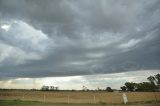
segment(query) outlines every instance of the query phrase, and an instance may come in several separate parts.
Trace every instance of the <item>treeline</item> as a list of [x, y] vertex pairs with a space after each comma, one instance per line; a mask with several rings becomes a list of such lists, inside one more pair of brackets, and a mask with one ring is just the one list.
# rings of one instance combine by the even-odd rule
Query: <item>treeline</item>
[[146, 91], [144, 92], [151, 91], [160, 91], [160, 74], [157, 74], [153, 76], [150, 76], [146, 79], [150, 82], [133, 83], [135, 82], [127, 82], [123, 85], [125, 86], [120, 87], [122, 91], [143, 91], [141, 92]]
[[[127, 82], [122, 86], [120, 88], [121, 90], [112, 89], [110, 86], [109, 88], [109, 86], [104, 89], [96, 88], [98, 89], [92, 90], [88, 89], [86, 86], [82, 86], [82, 90], [69, 90], [72, 91], [88, 91], [86, 92], [91, 91], [106, 91], [108, 92], [119, 91], [117, 92], [122, 91], [129, 91], [131, 92], [136, 91], [145, 92], [149, 92], [160, 91], [160, 74], [157, 74], [153, 76], [150, 76], [147, 78], [148, 82], [134, 83], [136, 82]], [[41, 90], [44, 91], [58, 91], [59, 89], [59, 87], [49, 86], [42, 86]]]
[[[91, 91], [105, 91], [109, 92], [118, 91], [116, 92], [123, 91], [128, 91], [132, 92], [134, 91], [149, 92], [160, 91], [160, 74], [157, 74], [153, 76], [150, 76], [147, 78], [148, 82], [134, 83], [136, 82], [126, 82], [123, 87], [122, 85], [120, 88], [121, 90], [112, 89], [110, 86], [109, 88], [109, 86], [104, 89], [96, 88], [98, 89], [92, 90], [88, 89], [86, 86], [82, 86], [82, 90], [69, 90], [72, 91], [88, 91], [86, 92]], [[44, 91], [58, 91], [59, 89], [59, 87], [49, 86], [42, 86], [41, 90]]]
[[147, 78], [148, 82], [134, 83], [136, 82], [127, 82], [122, 86], [119, 88], [122, 90], [113, 89], [110, 87], [109, 86], [104, 89], [102, 89], [98, 87], [97, 89], [93, 90], [88, 89], [86, 86], [82, 86], [82, 89], [80, 90], [73, 90], [75, 89], [69, 90], [60, 90], [59, 87], [55, 86], [45, 86], [45, 85], [40, 88], [42, 89], [4, 89], [0, 88], [0, 91], [11, 90], [26, 90], [39, 91], [37, 90], [46, 91], [88, 91], [86, 92], [91, 91], [105, 91], [110, 92], [117, 91], [115, 92], [124, 91], [128, 91], [132, 92], [136, 91], [145, 92], [151, 92], [160, 91], [160, 74], [157, 74], [153, 76], [150, 76]]

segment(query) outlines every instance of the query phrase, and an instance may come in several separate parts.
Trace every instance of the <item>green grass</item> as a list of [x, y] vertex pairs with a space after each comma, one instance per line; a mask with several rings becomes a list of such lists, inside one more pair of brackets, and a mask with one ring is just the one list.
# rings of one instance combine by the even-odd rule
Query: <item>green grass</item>
[[[0, 106], [125, 106], [127, 105], [120, 104], [122, 105], [114, 104], [110, 105], [112, 104], [108, 104], [101, 102], [103, 103], [93, 104], [74, 104], [60, 103], [48, 103], [33, 101], [28, 101], [14, 100], [0, 100]], [[131, 104], [133, 103], [129, 103], [127, 106], [146, 106], [145, 104], [147, 103], [137, 103]], [[150, 102], [146, 104], [153, 104], [153, 106], [159, 106], [159, 103], [156, 103]], [[151, 105], [146, 105], [149, 106]]]
[[43, 104], [39, 102], [32, 101], [28, 101], [14, 100], [0, 100], [0, 106], [43, 106]]
[[28, 101], [14, 100], [0, 100], [0, 106], [108, 106], [105, 104], [74, 104], [60, 103], [48, 103], [33, 101]]

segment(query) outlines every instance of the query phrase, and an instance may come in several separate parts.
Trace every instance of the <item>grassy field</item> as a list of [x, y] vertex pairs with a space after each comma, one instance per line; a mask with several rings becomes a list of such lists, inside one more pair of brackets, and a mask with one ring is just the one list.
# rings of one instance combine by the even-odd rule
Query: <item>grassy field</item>
[[124, 105], [122, 104], [117, 105], [105, 104], [73, 104], [59, 103], [47, 103], [39, 102], [31, 101], [27, 101], [13, 100], [0, 100], [0, 106], [160, 106], [160, 103], [155, 103], [145, 104], [147, 103], [143, 104], [142, 103], [130, 104]]
[[[37, 91], [0, 91], [0, 100], [14, 100], [31, 101], [37, 101], [45, 103], [61, 103], [70, 104], [74, 103], [79, 104], [79, 103], [88, 104], [123, 104], [123, 100], [122, 95], [124, 93], [118, 93], [100, 92], [65, 92], [59, 91], [55, 92], [47, 91], [49, 92]], [[131, 103], [144, 103], [160, 101], [160, 92], [127, 92], [126, 94], [128, 98], [128, 102]]]

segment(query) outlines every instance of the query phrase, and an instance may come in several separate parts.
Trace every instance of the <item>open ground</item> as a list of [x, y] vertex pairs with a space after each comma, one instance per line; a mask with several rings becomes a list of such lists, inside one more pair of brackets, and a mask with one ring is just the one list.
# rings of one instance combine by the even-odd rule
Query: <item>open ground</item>
[[146, 103], [148, 104], [144, 103], [145, 104], [141, 103], [127, 104], [126, 105], [122, 104], [74, 104], [70, 103], [72, 104], [62, 103], [45, 103], [41, 102], [29, 101], [12, 100], [0, 100], [0, 106], [160, 106], [160, 103]]
[[[32, 103], [32, 101], [40, 102], [43, 103], [47, 103], [49, 106], [49, 103], [53, 104], [62, 104], [62, 105], [63, 106], [63, 104], [70, 104], [72, 106], [71, 104], [83, 104], [83, 105], [84, 106], [91, 106], [89, 104], [94, 104], [99, 106], [109, 104], [116, 105], [123, 104], [123, 100], [122, 96], [123, 92], [111, 92], [113, 93], [105, 92], [83, 92], [77, 91], [73, 92], [69, 91], [31, 91], [16, 91], [12, 90], [10, 91], [0, 91], [0, 102], [7, 103], [2, 100], [12, 100], [16, 103], [20, 101], [23, 103], [22, 101], [31, 101], [28, 103]], [[160, 92], [126, 92], [126, 94], [128, 98], [128, 104], [141, 103], [143, 104], [148, 103], [158, 103], [160, 100]], [[1, 103], [0, 103], [1, 105], [3, 104]], [[88, 105], [84, 105], [85, 104], [87, 104]]]

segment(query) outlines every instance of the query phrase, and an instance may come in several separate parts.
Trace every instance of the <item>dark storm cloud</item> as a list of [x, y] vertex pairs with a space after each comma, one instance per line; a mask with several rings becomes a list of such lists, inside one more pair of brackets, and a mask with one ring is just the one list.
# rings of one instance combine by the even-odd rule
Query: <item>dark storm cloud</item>
[[[154, 0], [150, 1], [142, 0], [133, 0], [135, 1], [121, 0], [118, 1], [114, 0], [93, 0], [95, 1], [87, 0], [82, 0], [78, 1], [74, 0], [12, 0], [0, 0], [0, 16], [2, 23], [9, 23], [13, 21], [23, 21], [13, 29], [11, 24], [12, 31], [5, 32], [0, 31], [0, 50], [4, 50], [5, 47], [11, 46], [12, 50], [5, 51], [9, 54], [4, 56], [5, 53], [1, 51], [0, 58], [1, 65], [0, 66], [0, 78], [13, 77], [35, 77], [58, 76], [83, 75], [121, 72], [125, 71], [142, 70], [149, 70], [160, 69], [160, 35], [160, 20], [159, 22], [160, 14], [160, 0]], [[21, 51], [19, 57], [23, 57], [24, 54], [26, 58], [19, 58], [25, 62], [14, 64], [10, 61], [16, 61], [17, 59], [13, 54], [16, 52], [15, 48]], [[33, 38], [35, 34], [40, 36], [39, 31], [42, 36], [47, 36], [47, 38], [42, 37], [37, 42], [36, 38], [31, 44], [29, 39]], [[45, 49], [41, 49], [42, 43], [40, 42], [44, 42], [43, 44]], [[31, 34], [32, 36], [26, 38], [27, 34]], [[21, 35], [21, 34], [25, 37], [18, 39]], [[19, 41], [23, 41], [24, 43], [19, 44]], [[34, 56], [36, 56], [41, 58], [35, 59]], [[18, 36], [15, 32], [20, 33]], [[28, 58], [26, 55], [30, 53]], [[37, 51], [33, 50], [35, 47]], [[31, 31], [30, 29], [35, 29]], [[21, 30], [24, 29], [24, 32]], [[14, 53], [12, 53], [13, 49]]]

